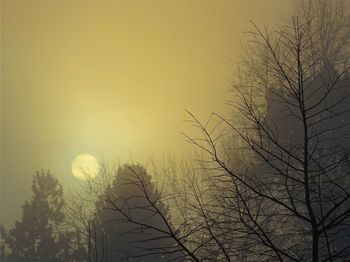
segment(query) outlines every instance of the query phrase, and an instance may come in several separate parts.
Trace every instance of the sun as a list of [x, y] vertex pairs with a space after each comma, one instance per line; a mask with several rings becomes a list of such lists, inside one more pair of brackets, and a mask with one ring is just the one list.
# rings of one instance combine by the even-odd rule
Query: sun
[[95, 178], [99, 173], [100, 167], [100, 165], [96, 158], [92, 155], [88, 154], [79, 154], [73, 159], [71, 167], [73, 176], [82, 181]]

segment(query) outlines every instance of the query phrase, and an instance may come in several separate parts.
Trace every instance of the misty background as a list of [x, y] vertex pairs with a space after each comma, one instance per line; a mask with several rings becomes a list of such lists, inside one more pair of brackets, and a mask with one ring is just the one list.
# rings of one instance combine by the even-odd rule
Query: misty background
[[7, 227], [12, 227], [15, 219], [19, 219], [23, 202], [30, 197], [32, 176], [38, 168], [50, 169], [68, 189], [78, 187], [82, 183], [71, 175], [71, 162], [77, 154], [86, 153], [111, 161], [143, 160], [151, 155], [161, 156], [170, 152], [180, 155], [188, 153], [191, 149], [180, 132], [190, 133], [189, 125], [183, 121], [186, 117], [184, 109], [190, 110], [201, 119], [206, 119], [212, 111], [224, 112], [235, 64], [240, 54], [240, 45], [245, 36], [243, 32], [252, 29], [249, 20], [253, 20], [257, 25], [268, 25], [272, 27], [289, 11], [290, 2], [278, 0], [252, 1], [189, 2], [125, 2], [69, 1], [63, 2], [51, 1], [1, 1], [1, 222]]

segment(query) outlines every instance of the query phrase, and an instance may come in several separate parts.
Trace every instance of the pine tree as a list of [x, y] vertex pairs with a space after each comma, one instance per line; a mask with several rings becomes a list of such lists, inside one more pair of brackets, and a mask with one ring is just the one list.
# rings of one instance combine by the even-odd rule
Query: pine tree
[[[148, 200], [156, 202], [157, 207], [166, 218], [170, 219], [168, 208], [162, 203], [160, 193], [155, 185], [151, 180], [151, 177], [141, 165], [125, 165], [118, 170], [114, 183], [106, 190], [104, 198], [96, 206], [96, 214], [97, 234], [98, 243], [95, 243], [97, 252], [94, 257], [100, 259], [97, 261], [166, 261], [170, 259], [171, 255], [164, 252], [160, 252], [161, 248], [168, 249], [175, 245], [172, 241], [159, 231], [153, 230], [146, 226], [144, 227], [137, 224], [140, 222], [166, 231], [166, 227], [160, 216], [154, 212], [153, 208], [150, 205]], [[133, 222], [128, 220], [121, 212], [127, 212]], [[148, 196], [149, 200], [145, 197]]]
[[57, 178], [52, 175], [49, 171], [45, 172], [43, 170], [34, 174], [32, 185], [32, 189], [33, 195], [30, 201], [26, 201], [22, 208], [22, 217], [21, 221], [16, 221], [14, 228], [9, 231], [7, 238], [7, 242], [11, 252], [9, 259], [11, 261], [44, 261], [48, 262], [53, 261], [60, 261], [60, 254], [65, 253], [64, 241], [64, 237], [59, 231], [59, 225], [63, 222], [64, 216], [62, 209], [64, 204], [63, 195], [63, 189]]

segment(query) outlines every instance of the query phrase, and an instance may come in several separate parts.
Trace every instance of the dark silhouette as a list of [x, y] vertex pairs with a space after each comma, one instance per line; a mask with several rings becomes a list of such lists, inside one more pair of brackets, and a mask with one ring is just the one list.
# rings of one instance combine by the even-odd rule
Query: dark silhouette
[[65, 217], [63, 209], [65, 203], [63, 197], [63, 188], [57, 178], [48, 171], [39, 171], [33, 176], [32, 189], [33, 195], [30, 201], [26, 201], [23, 206], [22, 221], [15, 221], [15, 226], [7, 232], [2, 225], [0, 229], [1, 238], [0, 249], [0, 255], [1, 261], [17, 262], [24, 261], [28, 262], [37, 261], [53, 262], [60, 261], [81, 262], [86, 261], [86, 249], [81, 239], [81, 235], [76, 231], [67, 228], [63, 222]]
[[[349, 24], [342, 24], [347, 16], [344, 12], [347, 3], [340, 1], [334, 2], [318, 1], [316, 7], [309, 8], [313, 11], [302, 17], [294, 17], [289, 24], [272, 33], [254, 27], [250, 48], [233, 84], [234, 98], [230, 104], [234, 113], [234, 118], [225, 118], [214, 113], [207, 123], [203, 125], [192, 113], [190, 122], [200, 129], [203, 136], [198, 138], [188, 137], [189, 141], [198, 147], [209, 156], [200, 163], [201, 171], [186, 170], [186, 183], [175, 181], [166, 200], [177, 209], [177, 223], [163, 215], [164, 211], [154, 208], [147, 190], [141, 190], [125, 199], [116, 201], [117, 205], [109, 198], [110, 210], [119, 213], [117, 220], [124, 220], [134, 225], [131, 231], [138, 229], [151, 229], [162, 232], [174, 241], [182, 259], [197, 261], [345, 261], [350, 259], [350, 163], [349, 159], [350, 91], [348, 54]], [[132, 199], [144, 199], [146, 204], [141, 206], [162, 219], [167, 230], [153, 227], [139, 220], [134, 204], [128, 205]], [[139, 188], [144, 189], [141, 178], [127, 182]], [[312, 14], [326, 12], [332, 16], [319, 16], [315, 20]]]
[[6, 247], [6, 243], [7, 233], [5, 228], [1, 223], [0, 226], [0, 261], [6, 261], [7, 257]]
[[[217, 236], [223, 236], [229, 232], [237, 236], [229, 239], [238, 246], [231, 255], [233, 245], [228, 245], [225, 238], [216, 238], [218, 243], [217, 249], [221, 249], [227, 261], [239, 253], [242, 261], [260, 260], [277, 261], [345, 261], [350, 258], [350, 163], [349, 159], [350, 111], [350, 92], [349, 65], [344, 52], [342, 57], [328, 57], [339, 51], [339, 47], [346, 49], [350, 34], [340, 35], [345, 31], [335, 30], [339, 25], [334, 22], [342, 17], [324, 18], [324, 21], [333, 22], [333, 41], [340, 39], [340, 43], [326, 45], [330, 41], [323, 32], [324, 26], [315, 25], [315, 20], [295, 17], [290, 25], [283, 27], [274, 34], [254, 27], [251, 52], [242, 66], [239, 76], [233, 86], [235, 97], [231, 104], [237, 119], [227, 119], [218, 115], [213, 115], [218, 121], [212, 129], [201, 123], [192, 115], [193, 122], [203, 132], [203, 139], [188, 138], [190, 141], [208, 153], [212, 162], [212, 184], [218, 205], [222, 206], [222, 220], [216, 220], [220, 234]], [[251, 159], [243, 169], [220, 145], [223, 133], [238, 139]], [[321, 1], [321, 7], [331, 8], [335, 7], [329, 2]]]
[[16, 221], [14, 228], [9, 231], [6, 240], [11, 253], [8, 258], [8, 261], [64, 261], [64, 255], [68, 249], [66, 243], [67, 240], [61, 232], [59, 227], [63, 220], [64, 216], [62, 209], [64, 204], [63, 197], [63, 190], [61, 185], [55, 177], [48, 172], [40, 171], [35, 174], [33, 178], [32, 189], [33, 195], [31, 201], [26, 201], [23, 206], [22, 221]]
[[[93, 252], [96, 261], [167, 261], [174, 256], [166, 252], [172, 250], [175, 243], [169, 239], [163, 231], [168, 231], [167, 226], [162, 219], [170, 220], [170, 215], [166, 206], [162, 203], [161, 194], [151, 180], [151, 177], [141, 165], [126, 165], [118, 169], [114, 182], [106, 189], [103, 198], [96, 205], [96, 212], [95, 219], [96, 229], [95, 244], [96, 248]], [[160, 211], [164, 218], [160, 217], [156, 209]]]
[[201, 133], [200, 137], [185, 137], [203, 153], [199, 161], [185, 163], [181, 166], [172, 163], [161, 171], [162, 183], [155, 181], [142, 165], [125, 165], [110, 173], [103, 164], [98, 178], [87, 180], [84, 195], [77, 191], [68, 203], [63, 202], [63, 190], [58, 180], [48, 172], [37, 172], [32, 183], [33, 197], [23, 205], [22, 219], [8, 232], [1, 226], [0, 261], [74, 261], [78, 262], [151, 261], [308, 261], [350, 261], [350, 65], [349, 61], [350, 17], [345, 0], [299, 1], [299, 17], [293, 17], [290, 23], [273, 32], [254, 27], [250, 43], [232, 86], [234, 98], [229, 102], [233, 115], [226, 117], [213, 113], [205, 125], [189, 112], [190, 121]]

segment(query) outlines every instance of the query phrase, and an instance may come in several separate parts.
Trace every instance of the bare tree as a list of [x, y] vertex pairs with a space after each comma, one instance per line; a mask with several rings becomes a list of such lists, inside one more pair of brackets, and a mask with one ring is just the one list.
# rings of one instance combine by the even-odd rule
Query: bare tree
[[[217, 186], [219, 202], [236, 214], [241, 226], [239, 230], [245, 234], [244, 240], [247, 246], [244, 252], [250, 256], [252, 260], [285, 261], [342, 261], [350, 258], [350, 177], [349, 154], [350, 86], [348, 60], [338, 56], [349, 43], [348, 34], [340, 39], [341, 43], [326, 44], [331, 41], [321, 37], [329, 37], [319, 30], [326, 29], [314, 24], [313, 18], [305, 19], [294, 17], [291, 24], [274, 33], [269, 33], [254, 26], [250, 52], [233, 86], [235, 97], [230, 104], [236, 112], [236, 118], [232, 120], [213, 114], [218, 123], [211, 129], [208, 124], [202, 124], [191, 114], [193, 123], [202, 131], [203, 137], [198, 139], [189, 137], [189, 141], [196, 145], [209, 154], [216, 170], [226, 176], [225, 187]], [[237, 168], [236, 163], [228, 158], [227, 153], [220, 145], [223, 134], [233, 134], [239, 138], [250, 152], [253, 161], [245, 169]]]
[[[113, 214], [110, 220], [134, 225], [127, 233], [141, 233], [145, 235], [137, 241], [143, 252], [127, 254], [127, 258], [140, 259], [144, 257], [158, 255], [171, 255], [164, 260], [211, 261], [344, 261], [350, 259], [350, 88], [348, 57], [349, 38], [348, 9], [346, 1], [331, 2], [318, 0], [301, 2], [302, 12], [300, 17], [293, 17], [290, 23], [273, 32], [254, 27], [248, 49], [233, 83], [233, 99], [229, 102], [234, 116], [226, 117], [214, 113], [205, 124], [189, 112], [190, 121], [202, 134], [198, 137], [187, 137], [188, 141], [198, 147], [202, 153], [199, 162], [181, 167], [172, 164], [162, 172], [165, 180], [156, 182], [157, 190], [150, 190], [148, 176], [144, 169], [131, 168], [123, 181], [137, 189], [126, 197], [110, 194], [103, 199], [109, 205], [102, 205]], [[148, 243], [166, 238], [165, 245], [149, 246]], [[163, 205], [170, 207], [172, 216], [168, 215]], [[143, 212], [148, 216], [140, 219], [139, 212]], [[181, 178], [173, 175], [182, 172]], [[154, 224], [150, 218], [157, 218]], [[159, 190], [165, 184], [164, 190]]]
[[100, 231], [102, 222], [96, 216], [96, 203], [102, 199], [108, 186], [110, 186], [114, 179], [117, 168], [114, 163], [110, 164], [103, 161], [100, 164], [99, 174], [97, 178], [89, 178], [89, 170], [82, 170], [82, 172], [86, 172], [86, 181], [79, 190], [72, 191], [66, 198], [64, 209], [65, 213], [65, 226], [64, 230], [68, 232], [75, 237], [75, 250], [78, 261], [82, 261], [95, 262], [100, 261], [99, 259], [100, 252], [104, 252], [106, 247], [104, 242], [99, 240], [103, 235], [103, 231]]

